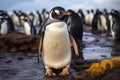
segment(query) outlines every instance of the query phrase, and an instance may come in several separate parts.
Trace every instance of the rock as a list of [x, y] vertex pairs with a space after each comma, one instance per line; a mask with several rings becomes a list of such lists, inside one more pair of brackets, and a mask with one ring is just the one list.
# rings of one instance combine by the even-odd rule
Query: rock
[[39, 43], [40, 37], [39, 35], [29, 35], [29, 36], [19, 32], [11, 32], [11, 33], [4, 35], [0, 35], [0, 52], [5, 52], [3, 53], [8, 52], [28, 52], [32, 51], [33, 52], [37, 52], [38, 50]]
[[12, 61], [10, 60], [8, 60], [4, 63], [12, 63]]
[[16, 58], [19, 60], [23, 60], [25, 58], [21, 57]]

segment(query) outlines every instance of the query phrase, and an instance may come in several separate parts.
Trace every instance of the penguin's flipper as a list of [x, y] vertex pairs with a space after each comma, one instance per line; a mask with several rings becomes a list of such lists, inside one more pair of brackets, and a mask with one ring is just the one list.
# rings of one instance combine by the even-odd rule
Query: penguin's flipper
[[76, 55], [79, 56], [78, 48], [77, 44], [72, 35], [69, 35], [70, 37], [71, 42], [74, 48], [75, 52]]
[[42, 47], [43, 37], [40, 37], [40, 40], [38, 52], [38, 64], [40, 60], [40, 53], [42, 49]]

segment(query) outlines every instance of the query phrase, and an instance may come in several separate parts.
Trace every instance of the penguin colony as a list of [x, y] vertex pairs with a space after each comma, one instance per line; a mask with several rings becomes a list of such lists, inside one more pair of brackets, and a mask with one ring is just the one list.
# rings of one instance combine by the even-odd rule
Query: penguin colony
[[[88, 10], [85, 12], [84, 13], [81, 9], [76, 12], [72, 10], [70, 10], [66, 11], [64, 8], [60, 7], [54, 7], [54, 8], [50, 10], [50, 12], [45, 9], [42, 10], [40, 14], [40, 11], [39, 11], [27, 13], [20, 11], [18, 11], [14, 10], [11, 15], [6, 12], [6, 11], [1, 10], [0, 13], [0, 35], [4, 35], [7, 34], [12, 31], [17, 31], [16, 28], [17, 27], [21, 27], [21, 25], [24, 29], [24, 33], [27, 35], [40, 35], [40, 41], [38, 58], [39, 60], [40, 52], [42, 52], [42, 58], [44, 63], [45, 69], [45, 74], [49, 76], [55, 75], [57, 74], [53, 72], [53, 69], [59, 70], [57, 69], [62, 69], [62, 71], [58, 74], [61, 75], [68, 75], [69, 73], [69, 68], [71, 60], [72, 54], [71, 49], [71, 45], [73, 46], [75, 54], [78, 56], [80, 55], [80, 49], [82, 41], [83, 35], [83, 31], [84, 25], [90, 27], [91, 27], [91, 32], [96, 32], [100, 30], [104, 32], [112, 34], [113, 40], [117, 40], [120, 39], [120, 11], [118, 10], [112, 9], [109, 13], [106, 9], [102, 10], [97, 9], [96, 11], [92, 10]], [[37, 28], [35, 28], [39, 26], [40, 28], [39, 32], [37, 32]]]

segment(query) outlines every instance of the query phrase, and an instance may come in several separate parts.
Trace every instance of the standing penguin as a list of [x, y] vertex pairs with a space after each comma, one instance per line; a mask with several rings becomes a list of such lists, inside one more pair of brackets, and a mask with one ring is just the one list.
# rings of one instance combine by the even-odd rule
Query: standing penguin
[[35, 17], [35, 16], [33, 12], [30, 12], [28, 15], [28, 16], [31, 21], [33, 25]]
[[57, 75], [53, 72], [53, 69], [62, 69], [61, 73], [58, 75], [68, 75], [69, 73], [69, 68], [71, 60], [71, 43], [69, 42], [72, 42], [75, 50], [76, 54], [79, 55], [78, 52], [78, 48], [76, 43], [72, 36], [68, 33], [67, 25], [64, 21], [65, 17], [70, 15], [70, 13], [65, 11], [62, 7], [56, 7], [51, 10], [48, 18], [40, 30], [41, 34], [41, 36], [39, 48], [39, 53], [41, 49], [43, 52], [43, 56], [42, 54], [44, 64], [45, 66], [46, 72], [45, 74], [49, 76], [53, 75]]
[[14, 10], [12, 16], [11, 17], [14, 24], [14, 26], [21, 26], [20, 19], [20, 17], [18, 13]]
[[85, 20], [84, 21], [85, 16], [82, 10], [83, 9], [79, 9], [77, 13], [78, 13], [78, 14], [82, 19], [83, 24]]
[[35, 26], [34, 27], [31, 20], [30, 22], [30, 19], [26, 16], [21, 15], [23, 16], [20, 17], [22, 25], [24, 26], [24, 30], [26, 35], [36, 35], [36, 31]]
[[2, 34], [3, 35], [8, 33], [8, 27], [7, 22], [3, 16], [0, 16], [0, 34]]
[[112, 36], [114, 40], [120, 40], [120, 15], [119, 11], [115, 10], [113, 10], [111, 11], [112, 19], [112, 23], [111, 30]]
[[80, 58], [83, 59], [83, 55], [81, 54], [80, 53], [81, 53], [81, 49], [80, 49], [82, 46], [83, 30], [83, 23], [82, 19], [77, 13], [72, 10], [68, 10], [68, 12], [72, 13], [71, 14], [66, 21], [68, 26], [68, 29], [71, 34], [75, 40], [78, 46], [78, 50], [80, 55], [81, 55]]
[[12, 20], [8, 14], [6, 14], [8, 13], [4, 11], [0, 11], [0, 34], [2, 34], [3, 35], [8, 33], [8, 31], [15, 31], [14, 26]]
[[87, 14], [85, 16], [85, 24], [88, 26], [90, 26], [90, 18], [89, 20], [90, 15], [90, 11], [88, 10], [87, 9]]

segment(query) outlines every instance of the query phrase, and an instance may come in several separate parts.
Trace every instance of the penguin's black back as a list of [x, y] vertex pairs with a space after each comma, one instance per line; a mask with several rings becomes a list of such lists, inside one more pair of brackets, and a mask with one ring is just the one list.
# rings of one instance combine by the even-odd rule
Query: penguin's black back
[[96, 10], [96, 12], [93, 19], [92, 24], [92, 31], [97, 31], [98, 29], [98, 27], [99, 21], [101, 25], [100, 17], [100, 13], [99, 10]]
[[78, 14], [71, 10], [67, 10], [70, 11], [72, 13], [68, 18], [67, 22], [68, 26], [68, 28], [70, 31], [70, 32], [76, 41], [77, 40], [82, 40], [83, 34], [83, 26], [82, 19]]

